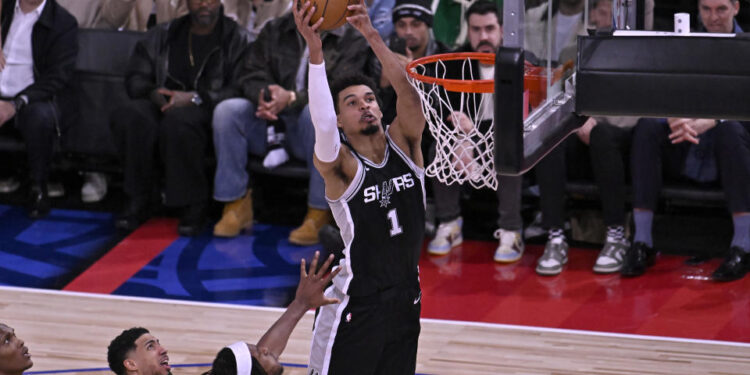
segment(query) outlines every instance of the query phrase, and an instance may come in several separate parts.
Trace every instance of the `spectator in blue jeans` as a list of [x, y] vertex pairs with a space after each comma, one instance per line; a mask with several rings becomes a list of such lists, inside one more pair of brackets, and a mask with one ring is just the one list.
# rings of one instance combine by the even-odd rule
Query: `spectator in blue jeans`
[[[292, 13], [267, 23], [258, 36], [243, 67], [244, 72], [240, 81], [245, 97], [225, 100], [216, 107], [213, 117], [213, 133], [217, 164], [214, 186], [214, 199], [225, 203], [222, 219], [214, 226], [214, 236], [231, 237], [238, 235], [242, 229], [249, 229], [253, 222], [252, 200], [247, 169], [248, 154], [263, 156], [269, 149], [267, 139], [267, 126], [278, 121], [283, 122], [286, 129], [284, 150], [295, 158], [306, 162], [310, 175], [308, 187], [308, 210], [302, 225], [290, 233], [289, 242], [300, 245], [310, 245], [318, 242], [318, 230], [331, 221], [332, 217], [325, 196], [323, 179], [313, 166], [312, 159], [315, 138], [308, 107], [306, 84], [308, 52], [304, 40], [298, 36]], [[375, 71], [367, 43], [361, 35], [349, 26], [349, 25], [324, 33], [322, 38], [329, 75], [339, 75], [348, 72], [370, 72]]]

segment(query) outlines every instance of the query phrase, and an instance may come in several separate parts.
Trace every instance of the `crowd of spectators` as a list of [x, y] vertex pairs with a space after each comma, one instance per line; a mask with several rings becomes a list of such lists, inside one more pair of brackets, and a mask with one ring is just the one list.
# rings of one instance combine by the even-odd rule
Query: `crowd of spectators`
[[[309, 112], [306, 85], [308, 49], [294, 26], [291, 0], [6, 0], [2, 4], [2, 57], [0, 61], [0, 122], [2, 135], [18, 137], [26, 143], [29, 217], [40, 218], [49, 212], [54, 183], [49, 180], [54, 139], [60, 136], [60, 121], [70, 95], [65, 91], [75, 67], [78, 27], [145, 32], [131, 55], [125, 80], [129, 100], [112, 112], [109, 124], [123, 172], [126, 200], [115, 226], [130, 231], [147, 219], [155, 203], [181, 208], [179, 234], [195, 236], [209, 223], [208, 207], [212, 198], [225, 206], [213, 229], [214, 236], [233, 237], [253, 226], [253, 197], [247, 159], [251, 157], [264, 158], [264, 165], [272, 169], [292, 158], [303, 162], [309, 171], [307, 213], [300, 226], [292, 231], [288, 241], [302, 246], [319, 242], [319, 230], [332, 222], [322, 179], [312, 163], [314, 134]], [[540, 209], [548, 240], [535, 270], [542, 275], [559, 275], [568, 260], [568, 240], [565, 233], [565, 183], [568, 176], [584, 169], [591, 170], [599, 190], [607, 238], [593, 267], [593, 272], [641, 276], [656, 258], [650, 229], [663, 176], [700, 182], [718, 181], [724, 189], [735, 228], [728, 257], [714, 274], [716, 281], [742, 278], [750, 267], [750, 128], [745, 122], [704, 119], [601, 118], [590, 118], [578, 132], [550, 154], [534, 170], [540, 193]], [[446, 52], [493, 52], [503, 43], [502, 1], [365, 0], [374, 26], [405, 63], [421, 57]], [[560, 64], [575, 60], [577, 37], [595, 29], [612, 29], [612, 0], [592, 0], [585, 15], [585, 0], [551, 0], [551, 13], [546, 2], [526, 7], [524, 48], [533, 61]], [[328, 76], [354, 71], [364, 73], [380, 83], [380, 97], [385, 123], [394, 115], [394, 93], [363, 37], [348, 25], [322, 34]], [[521, 213], [521, 177], [499, 177], [496, 263], [517, 262], [524, 254]], [[427, 248], [430, 254], [443, 255], [462, 242], [461, 187], [433, 181], [429, 183], [439, 225]], [[740, 7], [739, 0], [698, 0], [699, 31], [719, 33], [742, 32], [735, 19]], [[106, 194], [107, 176], [87, 172], [82, 190], [83, 201], [97, 201]], [[634, 239], [626, 237], [626, 185], [633, 186]], [[18, 190], [20, 178], [6, 164], [0, 183], [0, 193]], [[475, 113], [453, 114], [489, 121], [494, 113], [490, 99]], [[428, 162], [434, 153], [434, 139], [426, 132], [422, 146]], [[494, 76], [494, 66], [473, 66], [486, 79]], [[205, 160], [216, 160], [215, 169], [206, 171]], [[650, 14], [654, 4], [648, 0], [646, 14]]]

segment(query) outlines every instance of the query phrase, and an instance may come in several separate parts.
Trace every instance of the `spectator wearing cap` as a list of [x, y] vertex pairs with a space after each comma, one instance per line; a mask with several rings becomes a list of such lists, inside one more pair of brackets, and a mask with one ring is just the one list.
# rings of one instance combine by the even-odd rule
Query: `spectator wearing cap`
[[[402, 60], [405, 65], [415, 59], [427, 56], [449, 52], [449, 48], [441, 42], [435, 39], [432, 32], [433, 16], [429, 0], [397, 0], [392, 11], [392, 22], [395, 28], [388, 39], [389, 46]], [[395, 92], [385, 78], [381, 75], [381, 83], [384, 115], [383, 122], [388, 124], [395, 117]], [[426, 129], [423, 138], [423, 147], [432, 143], [432, 139]]]

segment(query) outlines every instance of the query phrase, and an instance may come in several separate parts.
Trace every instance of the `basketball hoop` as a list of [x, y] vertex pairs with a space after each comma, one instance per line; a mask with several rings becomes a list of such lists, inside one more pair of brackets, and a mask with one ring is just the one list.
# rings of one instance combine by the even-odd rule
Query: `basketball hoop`
[[[408, 80], [419, 94], [424, 115], [430, 131], [436, 141], [436, 154], [434, 160], [427, 167], [426, 174], [448, 185], [455, 183], [463, 184], [467, 182], [475, 188], [487, 187], [497, 190], [497, 174], [494, 167], [494, 116], [482, 119], [480, 112], [485, 105], [495, 105], [490, 94], [494, 93], [494, 79], [480, 79], [479, 65], [472, 65], [472, 61], [494, 66], [495, 62], [495, 53], [474, 53], [468, 52], [433, 55], [414, 60], [407, 65]], [[445, 62], [452, 62], [456, 65], [451, 67], [458, 71], [448, 72]], [[454, 113], [469, 114], [465, 117], [459, 118]], [[454, 122], [460, 125], [454, 127]]]

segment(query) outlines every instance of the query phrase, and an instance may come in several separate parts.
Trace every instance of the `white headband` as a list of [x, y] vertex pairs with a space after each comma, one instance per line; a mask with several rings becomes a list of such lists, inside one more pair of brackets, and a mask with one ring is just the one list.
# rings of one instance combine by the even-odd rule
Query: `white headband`
[[252, 359], [251, 354], [247, 345], [245, 342], [239, 341], [227, 346], [227, 348], [231, 349], [235, 357], [237, 369], [237, 375], [250, 375], [252, 368]]

